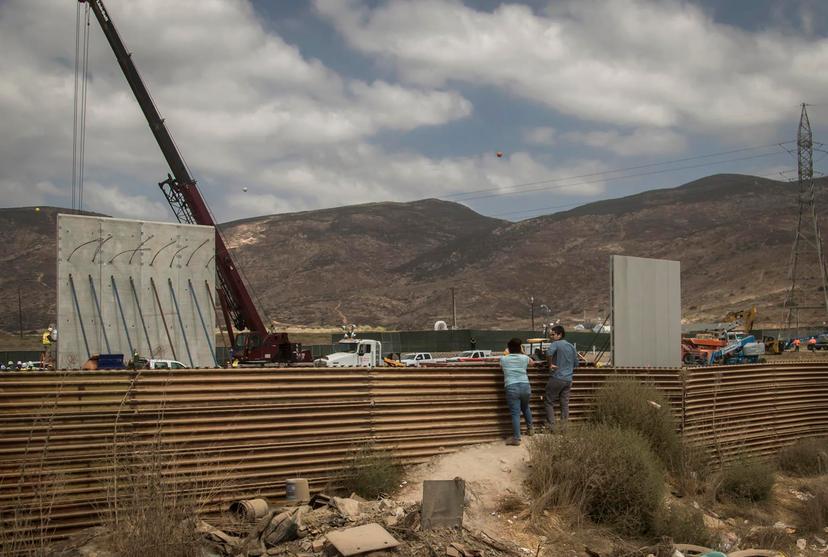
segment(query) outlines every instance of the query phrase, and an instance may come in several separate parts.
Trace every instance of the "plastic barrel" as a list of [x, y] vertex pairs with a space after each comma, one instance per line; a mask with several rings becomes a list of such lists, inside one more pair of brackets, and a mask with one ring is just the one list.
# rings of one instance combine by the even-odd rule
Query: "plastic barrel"
[[288, 501], [307, 502], [310, 500], [309, 485], [307, 479], [298, 478], [286, 479], [286, 497]]

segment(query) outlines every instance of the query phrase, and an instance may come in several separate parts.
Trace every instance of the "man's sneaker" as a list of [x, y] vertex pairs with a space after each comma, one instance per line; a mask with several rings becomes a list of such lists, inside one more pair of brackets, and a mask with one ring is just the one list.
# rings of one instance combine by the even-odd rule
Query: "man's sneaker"
[[521, 444], [520, 439], [516, 439], [513, 437], [506, 441], [506, 445], [514, 446], [518, 446]]

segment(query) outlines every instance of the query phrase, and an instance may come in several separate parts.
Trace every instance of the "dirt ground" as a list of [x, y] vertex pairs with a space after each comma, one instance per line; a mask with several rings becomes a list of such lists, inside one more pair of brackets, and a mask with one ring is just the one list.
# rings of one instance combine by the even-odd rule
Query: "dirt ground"
[[524, 485], [528, 470], [528, 455], [525, 442], [520, 446], [509, 446], [502, 442], [496, 442], [473, 446], [451, 454], [436, 458], [429, 462], [412, 468], [406, 473], [406, 485], [393, 497], [398, 501], [408, 503], [421, 503], [423, 480], [449, 480], [459, 477], [465, 481], [466, 491], [466, 506], [463, 525], [475, 530], [481, 530], [498, 539], [506, 539], [534, 553], [544, 540], [529, 531], [519, 508], [512, 512], [500, 512], [501, 503], [516, 496], [527, 506], [530, 499]]
[[[645, 540], [623, 540], [609, 530], [584, 523], [576, 525], [546, 510], [540, 520], [547, 535], [532, 527], [528, 509], [531, 498], [524, 484], [529, 470], [527, 443], [526, 439], [521, 447], [508, 446], [501, 442], [472, 446], [452, 454], [442, 456], [407, 470], [405, 484], [393, 499], [408, 503], [420, 503], [423, 480], [464, 478], [466, 485], [466, 507], [463, 526], [484, 532], [494, 538], [515, 543], [526, 555], [571, 556], [590, 556], [628, 553], [653, 542]], [[804, 486], [811, 481], [828, 481], [828, 476], [807, 480], [778, 475], [771, 500], [760, 504], [737, 504], [716, 502], [711, 496], [687, 497], [670, 497], [668, 503], [672, 505], [686, 505], [701, 509], [705, 514], [705, 522], [716, 534], [722, 546], [732, 550], [748, 548], [781, 550], [787, 555], [814, 557], [828, 555], [828, 524], [823, 533], [807, 535], [796, 531], [795, 508], [808, 491]], [[797, 540], [805, 540], [805, 549], [797, 548]], [[763, 547], [754, 540], [760, 540], [774, 547]], [[673, 540], [677, 543], [687, 543], [691, 540]], [[504, 510], [505, 501], [511, 503]]]

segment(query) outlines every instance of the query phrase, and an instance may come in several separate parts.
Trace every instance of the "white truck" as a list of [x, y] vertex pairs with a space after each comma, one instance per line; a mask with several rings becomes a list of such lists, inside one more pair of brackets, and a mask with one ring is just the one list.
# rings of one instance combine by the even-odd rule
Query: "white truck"
[[425, 363], [435, 363], [438, 361], [428, 352], [418, 352], [414, 353], [403, 353], [399, 361], [407, 367], [417, 367]]
[[483, 362], [493, 360], [497, 357], [492, 355], [492, 350], [486, 350], [477, 349], [473, 350], [462, 351], [459, 355], [445, 359], [448, 362]]
[[339, 351], [314, 360], [314, 367], [378, 367], [386, 365], [381, 355], [382, 347], [381, 343], [375, 340], [351, 338], [344, 338], [338, 342]]

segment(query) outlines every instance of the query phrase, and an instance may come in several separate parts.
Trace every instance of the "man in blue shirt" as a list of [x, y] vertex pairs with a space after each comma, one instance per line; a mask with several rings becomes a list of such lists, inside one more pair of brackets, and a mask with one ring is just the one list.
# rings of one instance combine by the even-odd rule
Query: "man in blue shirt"
[[544, 401], [548, 425], [554, 428], [555, 420], [555, 403], [559, 402], [561, 409], [561, 416], [562, 426], [567, 421], [569, 400], [574, 368], [578, 366], [578, 356], [574, 346], [564, 339], [565, 331], [562, 325], [555, 325], [550, 330], [549, 334], [551, 342], [547, 349], [547, 361], [549, 365], [550, 376], [546, 385]]

